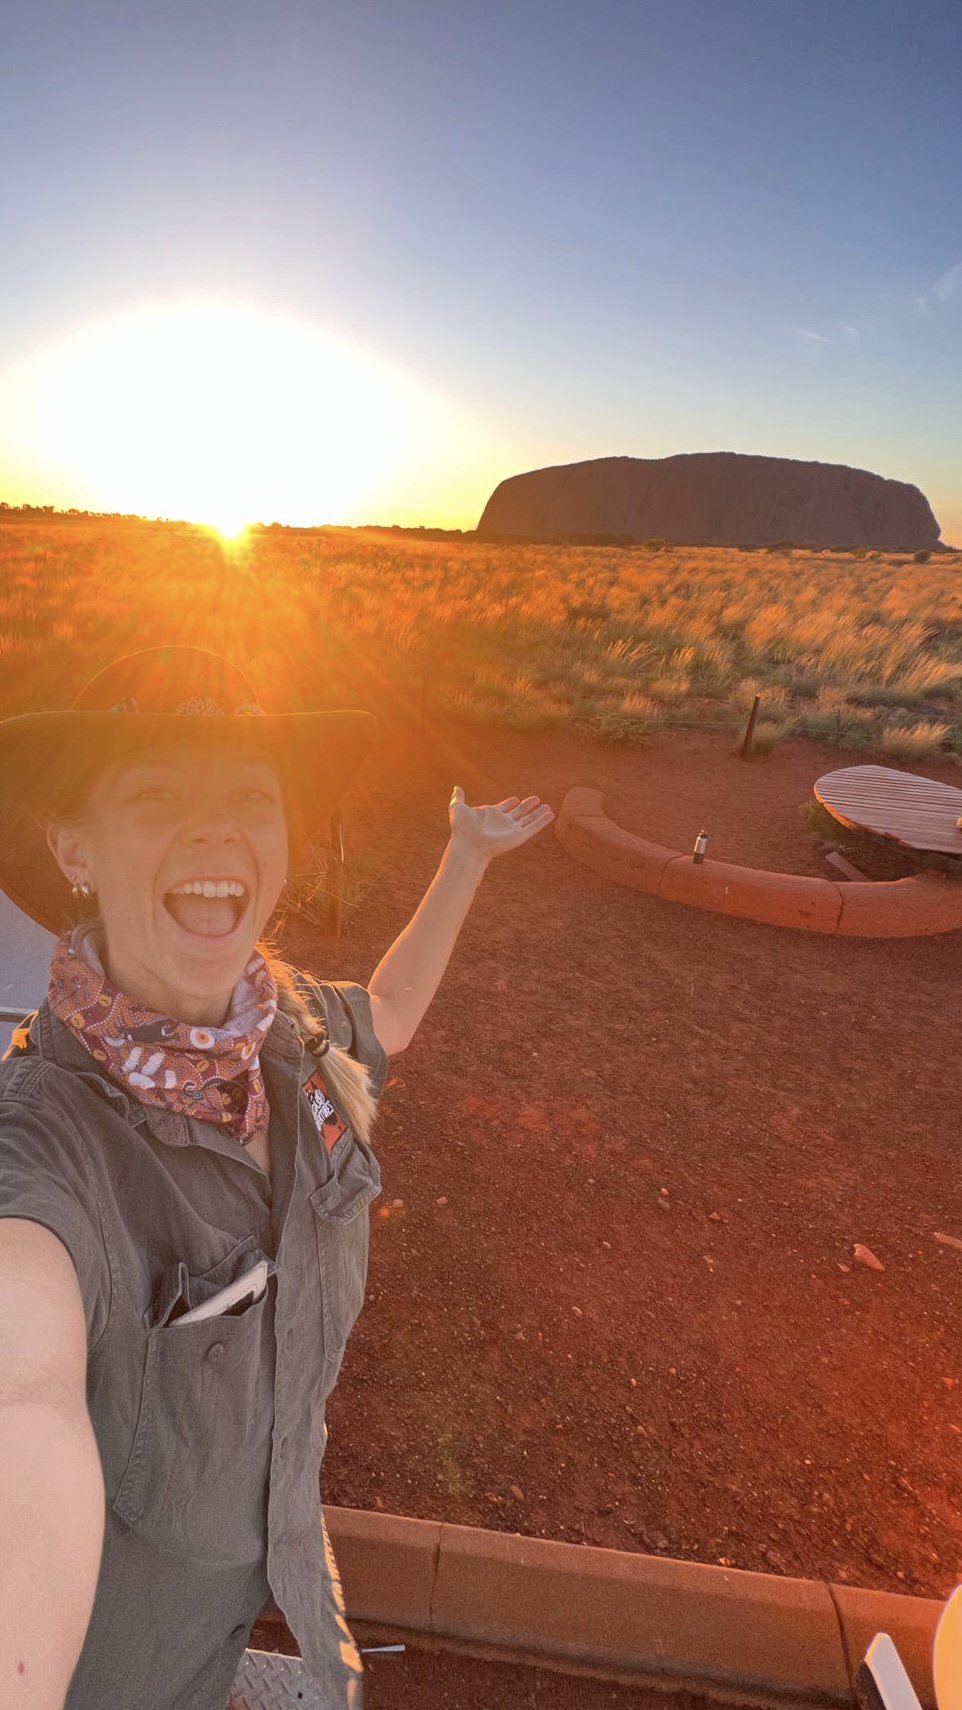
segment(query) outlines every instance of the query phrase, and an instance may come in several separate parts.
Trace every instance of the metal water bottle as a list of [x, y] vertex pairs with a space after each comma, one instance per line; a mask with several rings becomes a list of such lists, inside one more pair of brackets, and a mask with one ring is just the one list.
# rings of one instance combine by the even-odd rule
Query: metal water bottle
[[693, 852], [693, 860], [694, 864], [702, 864], [705, 858], [708, 842], [708, 835], [706, 830], [701, 830], [696, 839]]

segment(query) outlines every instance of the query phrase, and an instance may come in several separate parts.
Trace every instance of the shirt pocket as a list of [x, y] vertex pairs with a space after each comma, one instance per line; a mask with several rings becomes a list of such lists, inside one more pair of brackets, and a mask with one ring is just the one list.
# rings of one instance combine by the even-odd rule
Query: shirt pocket
[[363, 1303], [367, 1275], [369, 1244], [369, 1220], [365, 1209], [381, 1190], [380, 1168], [372, 1149], [349, 1133], [331, 1155], [335, 1170], [330, 1179], [312, 1192], [309, 1198], [314, 1212], [321, 1294], [321, 1323], [324, 1359], [339, 1366], [347, 1339]]
[[273, 1302], [270, 1286], [258, 1300], [228, 1314], [178, 1326], [177, 1312], [200, 1304], [263, 1258], [271, 1277], [278, 1267], [248, 1236], [208, 1273], [192, 1274], [182, 1262], [161, 1275], [143, 1323], [143, 1376], [137, 1422], [123, 1476], [111, 1506], [125, 1524], [162, 1549], [215, 1563], [235, 1563], [259, 1560], [266, 1543], [265, 1508], [273, 1419]]

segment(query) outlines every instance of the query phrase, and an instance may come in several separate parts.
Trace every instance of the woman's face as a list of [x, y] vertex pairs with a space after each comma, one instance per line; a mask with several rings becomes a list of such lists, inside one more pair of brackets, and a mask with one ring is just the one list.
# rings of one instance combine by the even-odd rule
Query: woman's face
[[94, 890], [106, 937], [106, 970], [115, 985], [157, 1010], [196, 1024], [217, 1025], [224, 1020], [233, 990], [278, 901], [289, 862], [287, 828], [279, 776], [267, 761], [244, 756], [243, 749], [218, 745], [203, 750], [181, 744], [145, 750], [102, 775], [89, 795], [83, 829], [51, 828], [50, 846], [71, 883], [86, 882]]

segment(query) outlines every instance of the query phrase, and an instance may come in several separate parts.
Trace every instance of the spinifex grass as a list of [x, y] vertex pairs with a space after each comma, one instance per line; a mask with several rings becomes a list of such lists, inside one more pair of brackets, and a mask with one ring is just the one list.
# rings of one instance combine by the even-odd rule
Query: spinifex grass
[[312, 844], [300, 857], [291, 876], [290, 885], [283, 898], [284, 909], [307, 919], [324, 930], [330, 923], [332, 898], [336, 896], [339, 902], [342, 920], [348, 922], [377, 883], [380, 867], [378, 860], [363, 851], [349, 851], [343, 870], [339, 872], [333, 852]]
[[[762, 694], [761, 720], [783, 734], [828, 736], [842, 745], [883, 745], [887, 734], [918, 727], [913, 752], [962, 751], [962, 563], [948, 556], [927, 562], [798, 551], [759, 553], [728, 549], [501, 546], [336, 529], [252, 531], [237, 547], [189, 525], [94, 520], [0, 523], [0, 715], [68, 701], [86, 677], [115, 654], [165, 640], [216, 647], [250, 670], [268, 703], [296, 707], [356, 704], [498, 721], [520, 728], [572, 728], [605, 740], [644, 741], [668, 723], [703, 718], [740, 727], [756, 692]], [[889, 736], [889, 753], [908, 753], [911, 744]]]

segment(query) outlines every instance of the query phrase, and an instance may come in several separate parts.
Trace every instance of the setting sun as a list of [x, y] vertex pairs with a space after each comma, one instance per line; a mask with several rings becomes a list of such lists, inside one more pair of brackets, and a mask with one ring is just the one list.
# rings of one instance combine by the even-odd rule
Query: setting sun
[[150, 304], [91, 324], [23, 360], [10, 385], [23, 440], [75, 496], [68, 502], [96, 509], [175, 517], [208, 524], [232, 538], [252, 521], [312, 524], [368, 521], [411, 481], [412, 465], [435, 461], [440, 469], [457, 444], [469, 460], [471, 431], [459, 409], [351, 342], [287, 315], [227, 300]]
[[212, 518], [206, 523], [212, 534], [216, 536], [226, 548], [236, 548], [242, 546], [249, 532], [249, 521], [240, 519], [238, 515], [232, 516], [226, 509], [219, 518]]

